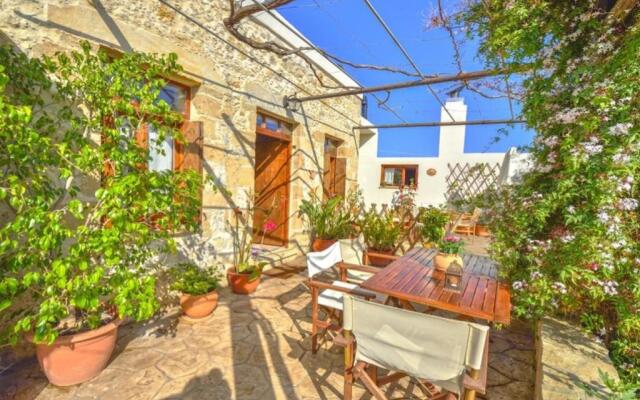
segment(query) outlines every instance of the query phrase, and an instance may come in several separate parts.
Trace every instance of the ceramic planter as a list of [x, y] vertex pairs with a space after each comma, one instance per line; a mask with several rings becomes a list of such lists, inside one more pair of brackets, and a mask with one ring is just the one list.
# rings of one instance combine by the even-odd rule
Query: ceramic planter
[[[118, 328], [122, 321], [115, 320], [99, 328], [89, 331], [76, 334], [59, 336], [52, 344], [36, 344], [36, 353], [39, 363], [49, 382], [57, 386], [69, 386], [84, 382], [98, 375], [106, 366], [113, 352], [116, 343]], [[33, 341], [33, 335], [28, 339]]]
[[487, 237], [490, 235], [490, 231], [489, 231], [487, 226], [482, 224], [476, 224], [475, 231], [475, 235], [478, 236], [483, 237]]
[[392, 251], [381, 251], [373, 249], [374, 250], [366, 250], [364, 257], [367, 265], [379, 267], [384, 267], [390, 264], [394, 259], [389, 257], [394, 255]]
[[456, 254], [451, 254], [440, 252], [438, 252], [434, 258], [433, 262], [436, 270], [444, 272], [449, 266], [453, 261], [457, 261], [463, 267], [463, 261], [461, 256]]
[[218, 295], [215, 290], [205, 294], [199, 295], [182, 294], [180, 300], [180, 305], [184, 314], [191, 318], [196, 319], [204, 318], [212, 313], [218, 305]]
[[237, 273], [235, 267], [231, 268], [227, 271], [227, 279], [230, 287], [233, 292], [237, 294], [250, 294], [255, 292], [261, 280], [261, 276], [251, 281], [249, 280], [250, 274], [245, 274]]
[[312, 244], [312, 251], [316, 252], [321, 251], [326, 249], [332, 245], [336, 242], [336, 240], [328, 239], [315, 239]]

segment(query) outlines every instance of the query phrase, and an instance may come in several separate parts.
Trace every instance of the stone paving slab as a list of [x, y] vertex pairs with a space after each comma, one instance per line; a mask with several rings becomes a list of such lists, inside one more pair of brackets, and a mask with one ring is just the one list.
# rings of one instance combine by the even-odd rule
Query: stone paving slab
[[[342, 348], [328, 344], [314, 356], [310, 352], [310, 296], [303, 282], [303, 275], [298, 267], [272, 270], [254, 295], [237, 296], [222, 288], [220, 295], [220, 303], [213, 316], [196, 322], [183, 319], [174, 311], [146, 324], [131, 323], [121, 327], [116, 351], [108, 367], [97, 377], [83, 384], [66, 388], [58, 388], [48, 384], [33, 356], [23, 357], [0, 372], [0, 399], [261, 399], [342, 399]], [[514, 323], [511, 328], [492, 332], [488, 392], [484, 398], [493, 400], [531, 399], [533, 395], [534, 369], [533, 336], [528, 326]], [[409, 379], [405, 378], [389, 388], [388, 394], [394, 398], [424, 398], [412, 396], [420, 392]], [[370, 398], [358, 384], [354, 391], [354, 399]]]

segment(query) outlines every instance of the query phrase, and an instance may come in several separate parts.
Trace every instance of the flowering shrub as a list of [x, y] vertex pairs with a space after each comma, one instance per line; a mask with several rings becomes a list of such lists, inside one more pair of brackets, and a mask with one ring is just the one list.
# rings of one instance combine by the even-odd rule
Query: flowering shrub
[[449, 254], [459, 254], [462, 250], [464, 246], [464, 242], [462, 242], [461, 238], [457, 236], [449, 235], [441, 240], [439, 244], [439, 250], [444, 253]]
[[481, 53], [488, 63], [527, 71], [522, 82], [524, 118], [538, 134], [530, 150], [535, 166], [519, 183], [497, 194], [491, 228], [495, 235], [492, 253], [513, 285], [514, 314], [521, 317], [536, 318], [551, 313], [574, 319], [607, 344], [623, 378], [628, 382], [640, 381], [640, 279], [638, 191], [640, 115], [637, 111], [640, 104], [640, 39], [635, 10], [625, 20], [599, 8], [596, 1], [567, 1], [493, 0], [473, 3], [461, 18], [466, 22], [470, 34], [480, 40]]

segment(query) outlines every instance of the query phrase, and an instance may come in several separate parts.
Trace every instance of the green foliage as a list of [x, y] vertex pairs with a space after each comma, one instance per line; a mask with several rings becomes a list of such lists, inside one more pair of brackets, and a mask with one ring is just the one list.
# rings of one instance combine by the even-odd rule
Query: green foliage
[[558, 1], [493, 0], [473, 3], [460, 17], [481, 45], [481, 54], [491, 66], [505, 66], [517, 70], [526, 64], [528, 71], [522, 81], [524, 119], [538, 134], [530, 151], [535, 167], [520, 182], [496, 194], [490, 227], [495, 236], [492, 254], [501, 266], [501, 270], [513, 283], [514, 314], [521, 317], [536, 318], [552, 313], [576, 320], [607, 344], [623, 380], [640, 383], [640, 228], [638, 211], [640, 158], [640, 115], [637, 111], [640, 105], [640, 35], [636, 8], [625, 22], [599, 9], [596, 1]]
[[218, 287], [220, 279], [219, 271], [215, 267], [200, 268], [196, 265], [191, 263], [180, 263], [171, 268], [171, 273], [172, 281], [170, 288], [185, 294], [194, 295], [199, 295], [206, 294], [214, 290]]
[[385, 209], [378, 211], [376, 207], [372, 207], [363, 214], [360, 224], [364, 239], [369, 249], [384, 252], [395, 251], [400, 242], [403, 231], [403, 224], [393, 210]]
[[449, 213], [442, 207], [428, 206], [430, 207], [422, 207], [419, 209], [418, 218], [420, 233], [423, 240], [432, 243], [438, 243], [443, 237], [445, 233], [445, 227], [449, 220]]
[[[244, 212], [239, 208], [234, 210], [234, 221], [231, 225], [234, 239], [234, 264], [237, 273], [244, 274], [249, 274], [249, 281], [253, 281], [261, 276], [263, 270], [267, 263], [265, 262], [256, 262], [257, 251], [253, 250], [253, 234], [254, 230], [252, 226], [256, 209], [252, 200], [248, 200]], [[250, 192], [246, 194], [246, 199], [254, 199], [254, 194]], [[269, 214], [265, 219], [269, 220]]]
[[461, 252], [464, 247], [464, 243], [461, 238], [457, 236], [450, 235], [445, 237], [438, 242], [438, 247], [441, 252], [448, 254], [457, 254], [461, 253]]
[[337, 240], [346, 238], [353, 234], [354, 218], [350, 211], [352, 207], [346, 207], [342, 197], [338, 196], [324, 201], [314, 194], [310, 200], [304, 199], [299, 209], [300, 215], [306, 219], [316, 239]]
[[[0, 48], [0, 162], [0, 303], [0, 326], [7, 327], [3, 338], [15, 343], [23, 333], [33, 332], [37, 342], [52, 342], [72, 317], [71, 331], [95, 328], [104, 322], [102, 317], [144, 319], [153, 315], [157, 308], [153, 259], [160, 253], [174, 249], [172, 230], [195, 230], [202, 178], [194, 172], [154, 172], [144, 168], [149, 152], [137, 144], [134, 132], [147, 125], [155, 125], [161, 142], [168, 134], [181, 141], [179, 127], [182, 117], [156, 98], [165, 82], [160, 78], [180, 71], [175, 55], [161, 56], [133, 53], [111, 60], [103, 53], [94, 53], [85, 42], [81, 50], [53, 58], [31, 59], [7, 47]], [[160, 143], [149, 143], [158, 148]]]

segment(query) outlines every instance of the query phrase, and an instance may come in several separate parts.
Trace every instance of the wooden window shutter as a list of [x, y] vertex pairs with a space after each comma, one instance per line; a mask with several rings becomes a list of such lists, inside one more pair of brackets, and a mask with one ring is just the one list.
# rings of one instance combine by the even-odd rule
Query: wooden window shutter
[[346, 168], [347, 158], [336, 158], [335, 165], [334, 195], [339, 196], [345, 197], [346, 193]]
[[[193, 170], [202, 176], [203, 172], [203, 124], [199, 121], [184, 121], [181, 130], [185, 142], [174, 141], [174, 169], [178, 171], [187, 170]], [[200, 193], [200, 214], [199, 221], [201, 221], [202, 213], [202, 190]]]

